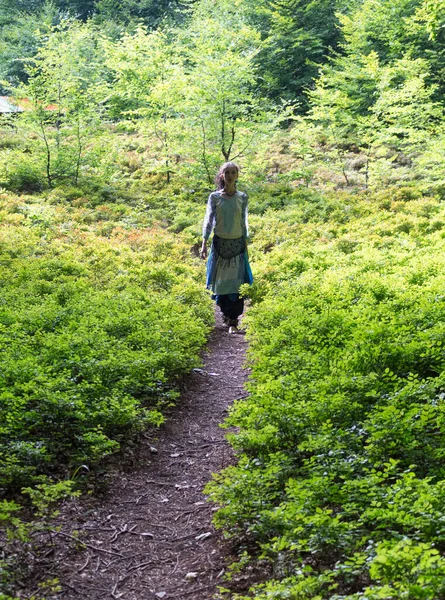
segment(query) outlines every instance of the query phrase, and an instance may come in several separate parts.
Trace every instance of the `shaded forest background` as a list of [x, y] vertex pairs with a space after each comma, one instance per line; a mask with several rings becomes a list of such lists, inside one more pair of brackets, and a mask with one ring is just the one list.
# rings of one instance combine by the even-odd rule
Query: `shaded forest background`
[[[26, 99], [35, 110], [27, 112], [27, 143], [33, 145], [33, 165], [28, 165], [28, 176], [37, 178], [34, 185], [54, 186], [60, 180], [77, 182], [89, 171], [108, 178], [116, 163], [116, 139], [105, 139], [115, 129], [139, 132], [153, 152], [148, 156], [138, 149], [147, 171], [164, 172], [169, 182], [172, 173], [210, 182], [218, 162], [234, 158], [243, 159], [251, 172], [261, 174], [280, 140], [293, 164], [276, 166], [276, 170], [293, 171], [295, 180], [311, 181], [320, 163], [329, 163], [347, 185], [383, 185], [393, 178], [440, 180], [443, 163], [443, 5], [439, 2], [398, 1], [332, 2], [263, 1], [209, 2], [110, 2], [102, 1], [86, 3], [1, 2], [0, 11], [2, 30], [0, 73], [4, 94]], [[12, 188], [19, 174], [10, 172], [2, 182]], [[37, 181], [43, 168], [46, 181]], [[100, 155], [105, 150], [111, 161]]]

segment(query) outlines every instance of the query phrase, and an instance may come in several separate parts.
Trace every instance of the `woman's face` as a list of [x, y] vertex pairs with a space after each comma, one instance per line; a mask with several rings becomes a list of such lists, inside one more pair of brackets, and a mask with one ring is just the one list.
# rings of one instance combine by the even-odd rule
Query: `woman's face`
[[238, 178], [238, 169], [235, 167], [228, 167], [224, 172], [224, 181], [226, 185], [230, 185], [235, 184]]

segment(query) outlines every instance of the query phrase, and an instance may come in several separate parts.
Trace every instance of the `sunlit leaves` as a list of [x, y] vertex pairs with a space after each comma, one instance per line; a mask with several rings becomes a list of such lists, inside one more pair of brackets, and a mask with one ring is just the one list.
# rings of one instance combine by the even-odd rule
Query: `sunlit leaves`
[[[254, 588], [254, 597], [262, 600], [285, 597], [331, 599], [409, 597], [434, 600], [443, 593], [443, 558], [439, 550], [445, 541], [444, 489], [445, 457], [445, 427], [443, 325], [445, 319], [443, 236], [429, 226], [444, 211], [440, 201], [412, 195], [410, 200], [387, 190], [376, 196], [361, 200], [343, 195], [341, 205], [335, 206], [336, 200], [295, 192], [288, 205], [253, 220], [254, 239], [261, 245], [264, 232], [277, 242], [264, 256], [259, 252], [256, 265], [257, 288], [253, 293], [254, 306], [249, 313], [252, 377], [249, 397], [237, 403], [226, 424], [241, 428], [232, 441], [242, 457], [238, 466], [221, 473], [210, 490], [216, 501], [223, 504], [216, 522], [232, 534], [256, 541], [259, 557], [270, 562], [274, 578]], [[313, 204], [305, 224], [302, 197]], [[383, 207], [383, 197], [393, 198]]]

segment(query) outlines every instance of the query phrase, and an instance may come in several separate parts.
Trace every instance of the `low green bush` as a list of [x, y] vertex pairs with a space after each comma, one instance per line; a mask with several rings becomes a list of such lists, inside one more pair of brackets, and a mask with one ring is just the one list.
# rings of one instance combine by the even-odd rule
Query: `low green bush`
[[[1, 175], [1, 185], [7, 189], [16, 192], [32, 193], [43, 191], [47, 186], [44, 176], [41, 170], [29, 159], [22, 157], [18, 163], [13, 162], [9, 164], [5, 173]], [[13, 156], [10, 157], [13, 161]]]
[[116, 451], [127, 436], [149, 424], [160, 424], [165, 407], [172, 403], [177, 395], [171, 383], [200, 362], [199, 354], [212, 322], [211, 302], [203, 286], [201, 269], [191, 256], [189, 247], [178, 238], [159, 229], [128, 229], [120, 224], [127, 215], [126, 206], [103, 207], [104, 218], [110, 227], [105, 238], [96, 222], [86, 229], [78, 226], [85, 209], [45, 202], [36, 198], [28, 202], [3, 195], [0, 209], [6, 218], [0, 228], [1, 295], [0, 306], [0, 345], [2, 353], [0, 376], [0, 492], [4, 495], [18, 494], [24, 486], [42, 484], [54, 477], [62, 478], [82, 465], [92, 466], [105, 456]]
[[[387, 209], [382, 209], [382, 196], [346, 197], [316, 202], [310, 221], [301, 222], [301, 207], [289, 207], [254, 218], [252, 252], [257, 280], [251, 295], [254, 305], [246, 318], [250, 343], [249, 363], [252, 369], [248, 398], [237, 402], [226, 424], [240, 429], [229, 436], [241, 459], [217, 476], [207, 490], [220, 507], [215, 522], [256, 557], [271, 564], [272, 580], [254, 587], [247, 596], [231, 593], [230, 598], [351, 599], [404, 598], [436, 600], [444, 596], [445, 502], [445, 240], [430, 221], [444, 218], [445, 210], [437, 200], [411, 192], [388, 199]], [[265, 239], [277, 241], [264, 254]], [[327, 219], [326, 206], [336, 207]]]

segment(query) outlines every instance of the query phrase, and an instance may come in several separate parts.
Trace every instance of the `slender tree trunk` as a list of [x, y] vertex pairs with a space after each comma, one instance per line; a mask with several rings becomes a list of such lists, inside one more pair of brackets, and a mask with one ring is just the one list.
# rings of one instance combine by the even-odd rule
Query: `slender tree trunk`
[[230, 159], [229, 158], [230, 153], [226, 151], [225, 142], [225, 124], [226, 126], [225, 119], [225, 100], [222, 101], [221, 118], [221, 150], [223, 155], [226, 162]]
[[341, 168], [343, 176], [345, 180], [347, 187], [350, 183], [347, 176], [344, 162], [342, 153], [341, 152], [338, 146], [338, 142], [334, 129], [331, 124], [331, 130], [337, 150], [337, 154], [340, 160]]
[[366, 154], [365, 175], [365, 189], [367, 190], [369, 186], [369, 170], [370, 160], [371, 144], [369, 143], [367, 148], [366, 150]]
[[202, 119], [201, 118], [200, 124], [201, 122], [202, 136], [202, 158], [203, 162], [207, 175], [209, 183], [210, 184], [212, 184], [212, 179], [209, 168], [207, 158], [206, 136], [206, 133], [204, 123]]
[[347, 186], [351, 185], [350, 184], [349, 180], [347, 176], [344, 163], [342, 159], [342, 155], [340, 153], [341, 166], [342, 172]]
[[231, 138], [229, 146], [227, 153], [227, 159], [225, 160], [229, 161], [231, 153], [235, 138], [235, 128], [234, 124], [232, 124], [231, 131]]
[[165, 165], [166, 163], [166, 170], [167, 182], [169, 185], [171, 178], [171, 172], [169, 168], [170, 163], [169, 158], [169, 143], [167, 129], [166, 130], [167, 116], [165, 110], [165, 102], [164, 104], [164, 112], [163, 116], [164, 126], [164, 145], [166, 156]]
[[51, 151], [48, 139], [46, 133], [43, 121], [40, 121], [40, 127], [42, 132], [42, 136], [45, 144], [46, 150], [46, 174], [49, 187], [52, 187], [51, 161]]
[[55, 124], [56, 128], [56, 145], [58, 149], [60, 149], [61, 127], [62, 116], [61, 109], [61, 102], [62, 98], [61, 85], [59, 80], [58, 87], [58, 106], [57, 119]]
[[75, 174], [75, 185], [77, 185], [79, 176], [81, 159], [82, 155], [83, 147], [81, 139], [80, 128], [80, 120], [78, 115], [76, 134], [78, 147], [77, 152], [77, 156]]

